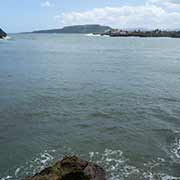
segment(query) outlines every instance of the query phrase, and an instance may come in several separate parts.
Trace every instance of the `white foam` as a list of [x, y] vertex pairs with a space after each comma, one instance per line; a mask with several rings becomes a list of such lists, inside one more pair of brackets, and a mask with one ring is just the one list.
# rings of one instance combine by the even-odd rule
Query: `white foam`
[[173, 155], [176, 159], [176, 160], [180, 160], [180, 139], [176, 139], [174, 144], [172, 146], [172, 150], [171, 151]]
[[53, 156], [46, 152], [46, 153], [41, 154], [41, 160], [40, 160], [42, 164], [45, 164], [50, 161], [53, 160]]
[[[139, 179], [150, 180], [157, 180], [157, 178], [160, 180], [180, 180], [180, 177], [174, 177], [170, 176], [164, 172], [154, 171], [156, 170], [167, 163], [164, 158], [157, 158], [156, 160], [152, 160], [151, 162], [144, 163], [141, 168], [136, 166], [132, 165], [130, 160], [126, 157], [122, 151], [120, 150], [105, 149], [104, 152], [89, 152], [89, 160], [98, 164], [103, 167], [107, 171], [108, 177], [109, 180], [121, 180], [132, 179], [135, 177]], [[26, 176], [34, 174], [40, 171], [51, 164], [54, 160], [55, 159], [60, 159], [64, 156], [59, 154], [61, 153], [54, 151], [56, 150], [53, 150], [49, 151], [44, 151], [44, 152], [37, 155], [37, 157], [26, 163], [22, 166], [17, 168], [16, 169], [13, 176], [8, 176], [0, 179], [1, 180], [21, 179]], [[56, 158], [54, 156], [58, 155]], [[77, 153], [72, 153], [75, 154]]]
[[36, 157], [30, 161], [25, 163], [25, 164], [19, 167], [14, 170], [14, 174], [13, 172], [12, 175], [9, 175], [5, 177], [0, 177], [0, 180], [18, 180], [23, 178], [29, 175], [35, 174], [36, 173], [40, 171], [50, 164], [51, 164], [54, 158], [53, 155], [56, 151], [54, 150], [47, 150], [49, 151], [44, 151], [44, 152], [37, 155], [37, 157]]
[[93, 158], [94, 154], [94, 152], [89, 152], [89, 155], [91, 159]]
[[180, 180], [180, 177], [176, 177], [165, 175], [166, 176], [162, 177], [162, 180]]
[[15, 177], [17, 177], [19, 172], [20, 172], [21, 168], [17, 168], [15, 172]]
[[134, 179], [134, 177], [145, 180], [157, 180], [157, 178], [160, 180], [180, 180], [180, 177], [173, 177], [163, 172], [158, 172], [155, 170], [164, 165], [166, 166], [166, 160], [160, 157], [155, 160], [149, 161], [151, 162], [144, 163], [143, 167], [139, 168], [132, 165], [131, 166], [130, 160], [126, 158], [121, 150], [117, 150], [105, 149], [104, 153], [90, 152], [89, 155], [90, 159], [96, 163], [97, 163], [106, 169], [106, 170], [109, 175], [108, 179], [111, 180], [119, 180]]
[[88, 33], [90, 34], [87, 34], [85, 35], [91, 37], [96, 36], [100, 36], [102, 35], [98, 34]]
[[136, 174], [139, 173], [139, 170], [135, 167], [128, 164], [128, 159], [125, 158], [122, 151], [121, 150], [117, 150], [105, 149], [106, 150], [102, 153], [96, 152], [91, 152], [89, 153], [90, 159], [97, 163], [98, 164], [102, 165], [102, 167], [104, 167], [108, 173], [109, 174], [110, 174], [108, 178], [110, 179], [108, 180], [120, 180], [130, 176], [136, 173]]
[[7, 36], [3, 39], [8, 40], [12, 38], [9, 36]]
[[8, 180], [13, 178], [13, 177], [8, 175], [8, 176], [1, 178], [0, 180]]
[[0, 40], [10, 40], [12, 38], [9, 36], [5, 36], [7, 37], [4, 37]]

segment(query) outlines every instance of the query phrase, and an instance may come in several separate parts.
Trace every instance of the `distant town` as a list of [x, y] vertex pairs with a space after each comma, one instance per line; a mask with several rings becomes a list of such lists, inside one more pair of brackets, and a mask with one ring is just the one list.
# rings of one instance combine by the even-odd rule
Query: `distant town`
[[100, 33], [100, 35], [105, 36], [103, 35], [107, 35], [111, 37], [167, 37], [176, 38], [180, 38], [180, 31], [170, 31], [155, 29], [157, 30], [137, 30], [131, 31], [116, 29], [111, 29], [104, 32], [105, 33]]

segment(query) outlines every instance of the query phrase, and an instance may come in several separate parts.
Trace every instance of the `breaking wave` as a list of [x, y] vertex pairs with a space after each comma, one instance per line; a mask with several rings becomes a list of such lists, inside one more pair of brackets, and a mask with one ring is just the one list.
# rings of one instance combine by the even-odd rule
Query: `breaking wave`
[[8, 40], [12, 38], [9, 36], [7, 36], [3, 39]]
[[98, 34], [88, 33], [90, 34], [86, 34], [86, 36], [92, 37], [96, 36], [95, 37], [97, 36], [98, 37], [102, 35]]
[[[125, 157], [124, 153], [120, 150], [105, 149], [104, 153], [98, 152], [89, 152], [88, 156], [89, 160], [98, 164], [105, 168], [107, 172], [108, 180], [127, 180], [125, 179], [132, 180], [166, 180], [179, 180], [180, 178], [180, 177], [174, 177], [169, 175], [164, 172], [158, 171], [157, 173], [157, 169], [160, 169], [160, 167], [168, 165], [165, 159], [159, 158], [150, 162], [146, 163], [144, 163], [142, 167], [137, 167], [131, 164], [131, 163], [129, 159]], [[51, 164], [58, 159], [62, 159], [63, 155], [58, 153], [56, 150], [52, 150], [48, 151], [45, 151], [41, 153], [36, 157], [30, 161], [19, 167], [14, 170], [14, 173], [5, 177], [0, 178], [0, 180], [19, 180], [26, 176], [34, 174], [40, 171], [44, 168]], [[71, 154], [75, 154], [77, 153], [73, 153]], [[179, 144], [178, 147], [179, 149]]]
[[12, 38], [9, 36], [7, 36], [1, 39], [0, 40], [10, 40]]

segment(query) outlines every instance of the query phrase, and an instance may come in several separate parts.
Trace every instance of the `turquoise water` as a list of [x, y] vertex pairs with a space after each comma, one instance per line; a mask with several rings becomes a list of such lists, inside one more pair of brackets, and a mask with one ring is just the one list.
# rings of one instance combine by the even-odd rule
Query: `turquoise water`
[[180, 177], [180, 58], [180, 39], [160, 38], [120, 38], [98, 37], [79, 35], [26, 34], [22, 35], [12, 35], [12, 39], [0, 41], [0, 180], [12, 179], [18, 180], [41, 169], [68, 154], [76, 154], [86, 159], [101, 164], [106, 170], [110, 180], [166, 180]]

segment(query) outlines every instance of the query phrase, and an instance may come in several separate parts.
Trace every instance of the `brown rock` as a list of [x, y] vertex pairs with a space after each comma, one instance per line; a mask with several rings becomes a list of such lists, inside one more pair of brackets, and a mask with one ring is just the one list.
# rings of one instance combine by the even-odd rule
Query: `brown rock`
[[81, 159], [75, 156], [70, 156], [72, 157], [66, 157], [61, 161], [59, 161], [51, 167], [49, 167], [40, 172], [35, 175], [34, 176], [25, 178], [25, 180], [107, 180], [106, 177], [105, 171], [99, 166], [97, 165]]

